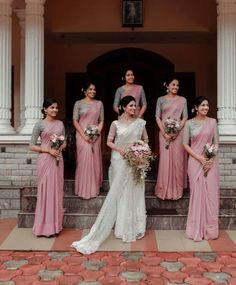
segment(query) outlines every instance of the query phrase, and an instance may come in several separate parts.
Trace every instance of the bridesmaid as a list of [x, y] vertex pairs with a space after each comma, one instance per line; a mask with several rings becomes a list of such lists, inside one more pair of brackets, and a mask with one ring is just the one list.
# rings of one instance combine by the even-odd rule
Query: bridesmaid
[[[186, 181], [187, 176], [184, 165], [186, 164], [186, 155], [182, 143], [182, 132], [174, 136], [168, 135], [165, 131], [163, 125], [164, 120], [168, 118], [180, 120], [181, 129], [183, 128], [188, 116], [186, 99], [183, 97], [178, 95], [179, 85], [179, 81], [174, 77], [170, 77], [170, 80], [166, 81], [164, 86], [167, 88], [167, 95], [158, 98], [156, 108], [156, 121], [159, 128], [159, 164], [157, 182], [155, 189], [155, 193], [157, 197], [164, 200], [167, 199], [171, 199], [176, 200], [181, 198], [183, 194], [183, 189], [186, 185], [187, 179]], [[171, 141], [168, 149], [165, 148], [167, 141]]]
[[[204, 146], [208, 143], [212, 144], [213, 143], [218, 145], [218, 132], [216, 120], [207, 116], [209, 109], [208, 99], [204, 96], [195, 98], [195, 106], [196, 116], [192, 119], [187, 121], [184, 130], [184, 137], [183, 141], [184, 147], [189, 154], [188, 168], [188, 172], [190, 188], [190, 198], [187, 222], [186, 237], [187, 237], [196, 241], [200, 241], [203, 239], [217, 239], [219, 232], [218, 225], [219, 203], [219, 164], [217, 156], [214, 158], [207, 161], [203, 154]], [[204, 172], [207, 172], [207, 176], [204, 176]]]
[[134, 79], [135, 79], [133, 71], [129, 68], [125, 73], [125, 85], [124, 85], [120, 87], [116, 90], [115, 97], [113, 105], [113, 109], [119, 116], [119, 112], [118, 107], [121, 99], [124, 97], [129, 95], [134, 97], [136, 101], [137, 106], [136, 109], [136, 114], [135, 112], [136, 117], [143, 117], [147, 107], [147, 103], [145, 93], [143, 87], [140, 85], [134, 84]]
[[[59, 233], [62, 229], [63, 211], [64, 166], [61, 152], [66, 146], [65, 141], [58, 150], [51, 148], [51, 144], [50, 137], [55, 134], [59, 136], [64, 136], [65, 132], [63, 124], [61, 121], [56, 119], [58, 111], [58, 102], [54, 99], [45, 99], [43, 106], [42, 112], [44, 116], [43, 120], [40, 121], [35, 124], [32, 135], [29, 148], [31, 150], [39, 153], [37, 164], [37, 200], [34, 225], [33, 228], [33, 233], [37, 236], [45, 236], [49, 237]], [[41, 140], [41, 146], [36, 145], [39, 136]], [[57, 166], [57, 157], [60, 160]]]
[[[85, 94], [85, 98], [76, 102], [75, 103], [73, 113], [73, 123], [76, 130], [76, 151], [77, 153], [75, 179], [75, 194], [84, 199], [89, 199], [93, 197], [96, 197], [99, 193], [103, 178], [102, 169], [101, 139], [100, 134], [103, 128], [104, 116], [104, 111], [102, 102], [94, 99], [96, 94], [96, 90], [95, 85], [91, 83], [87, 83], [84, 87], [83, 92]], [[96, 125], [98, 128], [99, 136], [97, 136], [95, 141], [92, 142], [90, 138], [84, 133], [84, 129], [90, 125]]]

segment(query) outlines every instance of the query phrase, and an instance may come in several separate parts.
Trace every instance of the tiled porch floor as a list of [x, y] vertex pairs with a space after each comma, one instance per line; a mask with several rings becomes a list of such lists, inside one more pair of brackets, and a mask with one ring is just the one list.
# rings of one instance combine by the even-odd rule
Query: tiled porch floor
[[[181, 230], [148, 230], [144, 238], [132, 243], [124, 243], [114, 237], [113, 232], [100, 248], [100, 251], [147, 251], [170, 252], [177, 251], [181, 252], [188, 251], [214, 252], [223, 251], [236, 251], [236, 231], [221, 231], [219, 238], [215, 240], [195, 242], [184, 237], [185, 232]], [[33, 235], [31, 229], [17, 228], [17, 219], [2, 219], [0, 222], [0, 250], [32, 250], [49, 251], [53, 250], [60, 251], [75, 251], [70, 246], [71, 242], [79, 239], [89, 231], [87, 230], [67, 229], [63, 229], [59, 236], [54, 238], [44, 238], [42, 237], [38, 238]]]

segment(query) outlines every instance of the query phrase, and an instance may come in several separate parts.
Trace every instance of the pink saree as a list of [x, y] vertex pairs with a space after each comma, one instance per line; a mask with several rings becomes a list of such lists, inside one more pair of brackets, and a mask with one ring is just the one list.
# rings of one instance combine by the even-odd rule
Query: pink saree
[[[188, 168], [188, 172], [190, 187], [190, 198], [186, 232], [186, 237], [187, 237], [196, 241], [200, 241], [203, 239], [217, 239], [219, 231], [218, 226], [219, 202], [219, 165], [217, 157], [214, 160], [212, 168], [208, 171], [207, 177], [204, 177], [204, 174], [202, 166], [197, 160], [190, 156], [189, 155]], [[216, 124], [216, 120], [211, 118], [207, 118], [202, 127], [200, 132], [191, 138], [191, 147], [195, 153], [202, 154], [206, 143], [212, 143], [212, 142], [217, 125]]]
[[[160, 153], [159, 160], [159, 166], [158, 170], [157, 183], [155, 189], [155, 193], [157, 197], [164, 200], [167, 199], [171, 199], [176, 200], [181, 198], [183, 194], [183, 190], [187, 181], [187, 156], [182, 144], [182, 130], [175, 140], [171, 142], [168, 149], [165, 148], [166, 143], [161, 133], [159, 133], [159, 149]], [[180, 120], [182, 113], [184, 109], [185, 102], [185, 98], [179, 96], [166, 104], [162, 110], [161, 117], [163, 121], [169, 117], [173, 119], [177, 119]]]
[[[103, 178], [102, 167], [101, 141], [101, 136], [97, 139], [93, 145], [93, 151], [92, 149], [92, 145], [84, 140], [78, 132], [76, 132], [76, 143], [77, 163], [75, 177], [75, 194], [82, 198], [87, 199], [94, 197], [96, 197], [99, 193]], [[101, 101], [94, 101], [86, 112], [80, 116], [79, 123], [83, 130], [89, 125], [97, 125], [99, 119], [101, 108]]]
[[[56, 164], [56, 158], [47, 153], [41, 153], [38, 158], [37, 165], [37, 201], [35, 215], [35, 219], [33, 229], [33, 233], [37, 236], [48, 236], [59, 233], [62, 229], [63, 213], [63, 200], [64, 178], [64, 170], [63, 157], [61, 156], [58, 167]], [[52, 123], [48, 123], [47, 125], [41, 134], [41, 144], [42, 148], [50, 148], [50, 136], [54, 134], [60, 135], [64, 135], [64, 127], [61, 121], [58, 120]]]

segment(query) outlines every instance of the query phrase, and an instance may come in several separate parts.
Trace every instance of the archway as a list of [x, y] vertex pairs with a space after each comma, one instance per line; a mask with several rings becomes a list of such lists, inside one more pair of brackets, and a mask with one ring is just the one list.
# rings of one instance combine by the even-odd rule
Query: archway
[[[124, 83], [121, 79], [125, 70], [129, 68], [133, 70], [135, 75], [135, 82], [139, 84], [143, 85], [146, 94], [148, 106], [144, 118], [147, 122], [147, 129], [151, 146], [154, 152], [158, 153], [158, 134], [155, 119], [155, 111], [157, 98], [165, 93], [163, 86], [163, 82], [168, 74], [174, 73], [174, 64], [160, 55], [150, 51], [136, 48], [124, 48], [111, 51], [100, 56], [95, 59], [87, 65], [87, 74], [67, 74], [66, 81], [66, 95], [67, 117], [72, 117], [72, 107], [75, 101], [78, 100], [78, 92], [83, 81], [88, 78], [95, 83], [97, 91], [96, 98], [103, 102], [105, 111], [105, 123], [102, 141], [102, 146], [104, 165], [104, 176], [106, 179], [107, 173], [107, 168], [109, 164], [110, 151], [106, 145], [106, 140], [111, 122], [117, 117], [112, 108], [116, 88], [120, 86]], [[193, 73], [176, 73], [181, 80], [181, 86], [185, 86], [181, 95], [190, 94], [195, 97], [195, 77]], [[155, 178], [156, 174], [156, 167], [157, 163], [155, 163], [149, 178]]]

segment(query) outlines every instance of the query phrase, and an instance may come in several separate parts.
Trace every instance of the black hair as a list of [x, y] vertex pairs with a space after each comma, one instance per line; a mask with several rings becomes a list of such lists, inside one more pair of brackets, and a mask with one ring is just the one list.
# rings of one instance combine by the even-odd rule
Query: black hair
[[172, 81], [177, 80], [179, 83], [179, 81], [178, 77], [173, 74], [171, 75], [169, 75], [166, 79], [163, 84], [164, 87], [167, 87]]
[[44, 98], [43, 107], [41, 111], [44, 116], [45, 119], [46, 115], [44, 108], [48, 108], [50, 106], [55, 103], [59, 104], [57, 100], [54, 98], [46, 98], [45, 100]]
[[196, 114], [196, 108], [200, 106], [202, 102], [206, 100], [208, 102], [209, 102], [208, 98], [204, 96], [199, 96], [195, 98], [194, 101], [194, 107], [192, 109], [192, 113], [195, 114]]
[[89, 81], [88, 81], [84, 83], [81, 89], [81, 90], [82, 95], [85, 95], [85, 93], [90, 86], [92, 85], [96, 86], [95, 85], [93, 82]]
[[135, 101], [136, 102], [135, 98], [133, 96], [129, 95], [128, 95], [124, 97], [120, 100], [118, 109], [119, 111], [119, 115], [122, 115], [124, 112], [124, 107], [126, 107], [131, 101]]

